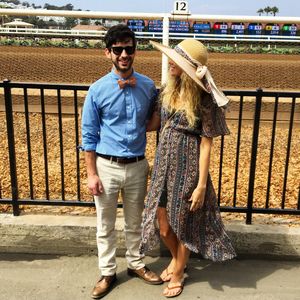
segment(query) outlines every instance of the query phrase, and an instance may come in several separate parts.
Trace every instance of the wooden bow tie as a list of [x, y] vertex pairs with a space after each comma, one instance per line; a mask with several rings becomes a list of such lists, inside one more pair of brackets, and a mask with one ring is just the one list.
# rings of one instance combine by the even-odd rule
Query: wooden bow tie
[[119, 79], [118, 82], [120, 89], [123, 89], [128, 85], [132, 87], [134, 87], [136, 84], [136, 78], [132, 76], [132, 77], [126, 80], [123, 80]]

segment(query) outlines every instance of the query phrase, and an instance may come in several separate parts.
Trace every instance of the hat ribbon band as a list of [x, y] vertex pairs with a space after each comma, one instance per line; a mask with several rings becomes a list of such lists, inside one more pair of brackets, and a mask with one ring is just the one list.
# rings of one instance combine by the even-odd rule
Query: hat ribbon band
[[207, 67], [202, 65], [201, 63], [191, 57], [181, 48], [177, 44], [174, 49], [177, 53], [184, 57], [187, 61], [195, 67], [196, 67], [196, 75], [199, 80], [201, 80], [205, 75], [207, 71]]
[[192, 58], [181, 48], [178, 45], [174, 47], [174, 49], [175, 51], [186, 59], [191, 64], [195, 67], [198, 67], [200, 63]]
[[201, 63], [196, 60], [192, 58], [181, 48], [177, 45], [174, 49], [177, 53], [184, 57], [185, 59], [195, 67], [196, 67], [196, 75], [199, 80], [200, 80], [204, 78], [206, 79], [206, 91], [211, 94], [213, 99], [215, 102], [219, 107], [226, 106], [229, 100], [224, 94], [223, 92], [218, 89], [207, 67], [202, 65]]
[[204, 66], [201, 65], [197, 67], [196, 74], [197, 78], [200, 80], [205, 76], [207, 71], [207, 67], [205, 66]]

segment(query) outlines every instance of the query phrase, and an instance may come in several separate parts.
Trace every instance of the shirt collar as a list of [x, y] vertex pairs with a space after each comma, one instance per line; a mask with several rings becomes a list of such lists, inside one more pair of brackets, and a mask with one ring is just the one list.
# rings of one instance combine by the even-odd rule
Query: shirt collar
[[136, 72], [135, 73], [134, 68], [132, 74], [127, 78], [123, 78], [118, 74], [115, 72], [113, 68], [112, 67], [111, 73], [110, 73], [112, 78], [116, 80], [123, 79], [121, 80], [125, 80], [131, 77], [132, 76], [134, 76]]

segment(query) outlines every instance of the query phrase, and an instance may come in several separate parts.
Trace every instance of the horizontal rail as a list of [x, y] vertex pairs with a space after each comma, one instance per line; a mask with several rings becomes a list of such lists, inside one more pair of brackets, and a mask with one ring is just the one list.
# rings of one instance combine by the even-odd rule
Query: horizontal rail
[[[172, 39], [193, 38], [201, 40], [213, 40], [236, 41], [263, 42], [277, 42], [300, 43], [300, 36], [267, 35], [245, 35], [223, 34], [219, 34], [211, 33], [207, 34], [191, 33], [179, 33], [169, 32], [169, 38]], [[78, 37], [100, 38], [105, 36], [106, 31], [89, 30], [71, 30], [49, 29], [25, 28], [4, 28], [0, 27], [0, 35], [13, 35], [32, 36], [36, 37], [38, 36], [69, 37], [80, 38]], [[137, 38], [147, 39], [151, 38], [156, 39], [163, 39], [163, 32], [135, 32]]]
[[[96, 203], [89, 201], [77, 201], [67, 200], [63, 201], [58, 199], [54, 200], [41, 200], [37, 199], [33, 200], [29, 199], [19, 199], [18, 202], [19, 205], [47, 206], [64, 206], [71, 207], [69, 206], [84, 207], [94, 207]], [[251, 213], [268, 214], [294, 215], [300, 215], [299, 210], [295, 209], [265, 208], [253, 208]], [[222, 212], [241, 213], [247, 213], [248, 209], [244, 207], [232, 206], [221, 206], [220, 209]], [[0, 199], [0, 204], [12, 204], [12, 199]], [[122, 208], [122, 203], [118, 203], [118, 207]]]
[[[58, 90], [56, 89], [68, 90], [87, 91], [91, 85], [83, 84], [70, 84], [50, 83], [46, 83], [24, 82], [19, 82], [10, 81], [9, 84], [11, 88], [23, 88], [25, 87], [29, 89], [32, 88], [41, 89], [53, 89]], [[298, 99], [300, 96], [300, 88], [299, 91], [290, 91], [292, 92], [286, 91], [287, 92], [281, 91], [263, 91], [263, 97], [287, 97], [285, 98], [292, 97], [298, 94]], [[224, 90], [224, 94], [232, 96], [256, 96], [258, 91], [249, 90]], [[0, 81], [0, 87], [4, 87], [4, 82]]]
[[[290, 215], [300, 215], [300, 214], [299, 210], [295, 209], [285, 209], [267, 208], [253, 208], [251, 211], [256, 214], [263, 214]], [[248, 209], [244, 207], [237, 207], [225, 206], [221, 206], [220, 209], [223, 212], [230, 212], [243, 213], [247, 213], [248, 211]]]
[[[81, 84], [69, 84], [49, 83], [43, 83], [23, 82], [16, 82], [10, 81], [9, 84], [11, 88], [24, 88], [25, 85], [27, 87], [25, 88], [40, 89], [55, 89], [55, 90], [59, 89], [66, 90], [70, 90], [85, 91], [89, 89], [89, 85]], [[3, 82], [0, 82], [0, 87], [4, 86]]]
[[[95, 207], [95, 203], [90, 201], [75, 201], [69, 200], [65, 201], [59, 200], [38, 200], [24, 199], [22, 200], [18, 200], [18, 204], [21, 205], [43, 206], [58, 206], [71, 207], [69, 206], [75, 207], [73, 206], [80, 207]], [[12, 204], [12, 200], [10, 199], [0, 199], [0, 205], [3, 204]], [[123, 208], [122, 203], [118, 203], [118, 208]]]
[[25, 16], [60, 16], [64, 17], [87, 18], [95, 18], [118, 19], [162, 19], [166, 17], [178, 20], [186, 19], [189, 18], [190, 20], [213, 21], [252, 22], [275, 22], [282, 23], [287, 22], [296, 23], [300, 23], [300, 17], [276, 16], [246, 16], [242, 15], [238, 16], [234, 15], [213, 15], [197, 14], [179, 15], [168, 13], [150, 13], [116, 12], [92, 11], [75, 11], [32, 9], [5, 9], [1, 8], [0, 11], [0, 15]]

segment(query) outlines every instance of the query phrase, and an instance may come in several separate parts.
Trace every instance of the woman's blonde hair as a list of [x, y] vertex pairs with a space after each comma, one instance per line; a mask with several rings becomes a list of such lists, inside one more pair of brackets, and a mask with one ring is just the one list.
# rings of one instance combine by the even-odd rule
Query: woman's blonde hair
[[169, 76], [167, 83], [162, 92], [161, 97], [162, 105], [168, 112], [172, 112], [183, 111], [187, 118], [189, 124], [192, 128], [197, 121], [197, 117], [196, 112], [200, 109], [201, 90], [195, 82], [184, 72], [178, 77]]

